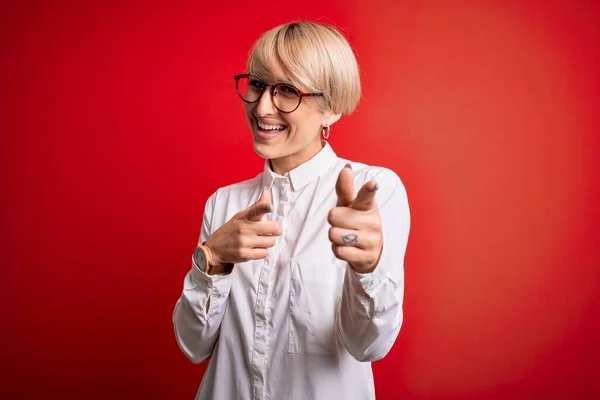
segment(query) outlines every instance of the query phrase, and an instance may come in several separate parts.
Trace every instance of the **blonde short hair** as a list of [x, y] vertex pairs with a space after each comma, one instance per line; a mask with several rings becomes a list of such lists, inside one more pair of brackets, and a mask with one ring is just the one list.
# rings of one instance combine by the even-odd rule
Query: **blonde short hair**
[[323, 92], [324, 96], [316, 98], [322, 111], [329, 111], [335, 114], [351, 114], [358, 105], [361, 95], [361, 87], [358, 64], [351, 46], [342, 33], [331, 25], [306, 21], [297, 21], [278, 26], [264, 33], [256, 42], [250, 52], [247, 63], [247, 72], [254, 74], [268, 81], [273, 81], [278, 78], [273, 75], [274, 64], [283, 69], [290, 84], [305, 92]]

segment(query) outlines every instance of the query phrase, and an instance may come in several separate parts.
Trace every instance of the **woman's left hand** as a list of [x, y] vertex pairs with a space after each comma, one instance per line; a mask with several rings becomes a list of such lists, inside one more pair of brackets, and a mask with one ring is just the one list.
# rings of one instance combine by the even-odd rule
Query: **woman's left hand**
[[331, 225], [329, 232], [329, 239], [332, 244], [332, 250], [336, 257], [349, 263], [354, 270], [360, 273], [369, 273], [375, 269], [379, 261], [383, 246], [382, 224], [375, 196], [378, 184], [374, 181], [370, 181], [363, 185], [355, 197], [354, 192], [353, 174], [350, 168], [346, 167], [340, 172], [336, 185], [336, 191], [338, 199], [336, 207], [329, 211], [328, 221]]

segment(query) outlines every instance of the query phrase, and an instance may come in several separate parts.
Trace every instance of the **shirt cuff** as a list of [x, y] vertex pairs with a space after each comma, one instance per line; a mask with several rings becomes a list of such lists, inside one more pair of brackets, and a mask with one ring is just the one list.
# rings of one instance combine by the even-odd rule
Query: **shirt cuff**
[[218, 274], [211, 275], [207, 274], [200, 269], [195, 262], [192, 256], [192, 279], [195, 284], [200, 287], [207, 288], [215, 288], [218, 290], [228, 290], [230, 283], [231, 272], [227, 274], [223, 275], [216, 275]]
[[348, 264], [347, 269], [351, 284], [353, 288], [363, 292], [371, 299], [375, 297], [380, 291], [386, 280], [386, 276], [384, 275], [383, 270], [379, 265], [371, 272], [367, 273], [360, 273], [356, 271]]

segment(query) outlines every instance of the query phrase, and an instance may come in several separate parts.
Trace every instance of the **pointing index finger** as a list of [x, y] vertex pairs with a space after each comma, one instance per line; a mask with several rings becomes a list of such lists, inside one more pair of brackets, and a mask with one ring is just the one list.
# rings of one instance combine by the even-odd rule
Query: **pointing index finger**
[[270, 204], [258, 203], [252, 206], [244, 211], [244, 218], [249, 221], [261, 221], [264, 216], [265, 215], [272, 211], [272, 207]]
[[378, 189], [377, 182], [373, 181], [369, 181], [362, 186], [358, 193], [356, 199], [352, 203], [351, 207], [354, 209], [364, 211], [369, 211], [377, 208], [377, 205], [375, 195]]
[[264, 190], [257, 202], [251, 206], [244, 210], [242, 214], [245, 219], [249, 221], [261, 221], [264, 216], [272, 211], [271, 198], [271, 193], [269, 189]]

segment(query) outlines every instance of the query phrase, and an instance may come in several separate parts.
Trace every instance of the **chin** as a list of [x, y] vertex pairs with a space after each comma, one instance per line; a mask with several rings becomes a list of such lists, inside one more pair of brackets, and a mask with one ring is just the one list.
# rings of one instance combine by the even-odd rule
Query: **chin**
[[252, 129], [253, 138], [253, 147], [256, 154], [265, 159], [276, 159], [285, 156], [288, 152], [286, 151], [287, 143], [282, 136], [269, 140], [263, 140], [257, 137], [254, 129]]
[[259, 156], [264, 159], [270, 159], [277, 158], [276, 149], [272, 148], [275, 147], [268, 144], [259, 142], [255, 139], [253, 139], [253, 146], [255, 153]]

